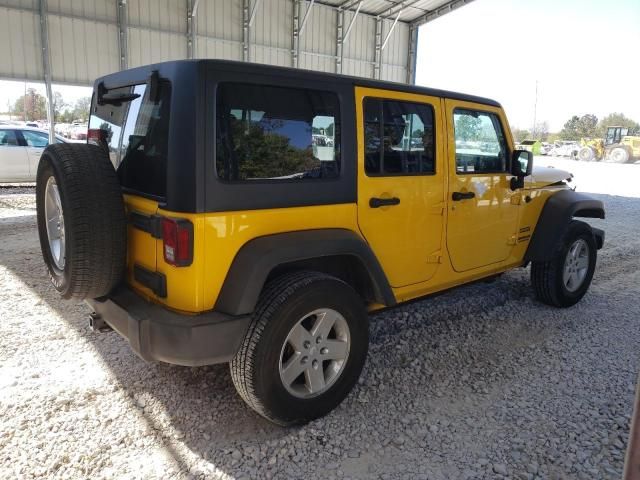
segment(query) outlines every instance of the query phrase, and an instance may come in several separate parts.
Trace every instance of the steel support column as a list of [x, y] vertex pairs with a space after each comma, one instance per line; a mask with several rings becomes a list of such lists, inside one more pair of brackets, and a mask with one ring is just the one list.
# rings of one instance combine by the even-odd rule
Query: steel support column
[[195, 20], [193, 8], [193, 4], [194, 0], [186, 0], [187, 8], [187, 59], [194, 59], [195, 45], [195, 37], [194, 26]]
[[411, 84], [415, 84], [417, 53], [418, 33], [419, 29], [418, 26], [412, 24], [409, 28], [409, 40], [407, 60], [407, 68], [406, 83]]
[[[41, 53], [47, 104], [47, 117], [49, 124], [49, 143], [55, 143], [55, 137], [54, 124], [55, 122], [55, 114], [53, 102], [53, 97], [51, 81], [51, 65], [49, 47], [48, 22], [47, 15], [47, 0], [39, 0], [40, 27]], [[26, 98], [23, 100], [26, 102]]]
[[376, 17], [375, 32], [375, 48], [374, 53], [373, 76], [374, 79], [381, 79], [382, 50], [382, 21], [383, 21], [381, 17]]
[[127, 35], [127, 9], [126, 0], [117, 0], [117, 16], [118, 38], [119, 60], [120, 70], [124, 70], [128, 68], [128, 58]]
[[243, 30], [243, 61], [248, 62], [250, 58], [250, 54], [249, 50], [250, 44], [249, 27], [250, 19], [250, 0], [243, 0], [242, 8]]
[[293, 13], [292, 18], [292, 44], [291, 48], [292, 60], [292, 66], [297, 69], [299, 65], [299, 22], [301, 7], [301, 0], [292, 0]]
[[336, 54], [335, 73], [342, 73], [343, 50], [344, 42], [343, 34], [344, 18], [344, 11], [340, 6], [337, 10], [336, 46]]

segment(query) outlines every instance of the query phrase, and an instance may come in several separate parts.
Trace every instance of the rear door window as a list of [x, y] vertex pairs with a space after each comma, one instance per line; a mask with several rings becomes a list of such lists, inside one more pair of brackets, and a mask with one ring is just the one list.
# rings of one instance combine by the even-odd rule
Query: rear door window
[[101, 142], [109, 151], [110, 158], [118, 174], [121, 184], [126, 190], [145, 195], [163, 198], [166, 193], [166, 175], [169, 123], [170, 85], [166, 82], [160, 82], [158, 99], [154, 103], [149, 97], [149, 89], [146, 84], [142, 84], [109, 90], [109, 93], [133, 93], [139, 96], [135, 99], [117, 104], [94, 105], [89, 124], [89, 130], [101, 130]]
[[26, 130], [22, 130], [21, 133], [28, 147], [42, 148], [47, 146], [49, 142], [49, 136], [44, 133]]
[[366, 98], [364, 102], [365, 148], [365, 171], [368, 176], [419, 175], [435, 174], [434, 117], [433, 109], [431, 105], [392, 100], [386, 100], [375, 98]]
[[337, 178], [340, 172], [340, 137], [339, 106], [337, 94], [316, 90], [258, 85], [223, 83], [218, 86], [216, 122], [217, 131], [216, 156], [216, 170], [219, 178], [226, 181], [294, 181]]

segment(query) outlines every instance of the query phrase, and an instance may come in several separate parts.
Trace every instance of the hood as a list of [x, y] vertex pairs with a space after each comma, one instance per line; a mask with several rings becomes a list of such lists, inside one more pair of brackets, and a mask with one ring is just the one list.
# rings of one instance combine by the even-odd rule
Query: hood
[[532, 173], [530, 176], [525, 177], [525, 182], [532, 184], [537, 187], [545, 186], [561, 182], [571, 182], [574, 175], [565, 170], [552, 167], [548, 167], [536, 166], [534, 165]]

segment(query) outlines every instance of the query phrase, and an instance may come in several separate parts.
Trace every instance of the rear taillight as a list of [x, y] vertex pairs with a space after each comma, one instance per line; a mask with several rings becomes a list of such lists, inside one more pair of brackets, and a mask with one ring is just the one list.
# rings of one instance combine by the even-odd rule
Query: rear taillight
[[187, 266], [191, 264], [193, 260], [193, 225], [189, 220], [182, 219], [162, 218], [162, 232], [164, 259], [166, 263], [176, 266]]

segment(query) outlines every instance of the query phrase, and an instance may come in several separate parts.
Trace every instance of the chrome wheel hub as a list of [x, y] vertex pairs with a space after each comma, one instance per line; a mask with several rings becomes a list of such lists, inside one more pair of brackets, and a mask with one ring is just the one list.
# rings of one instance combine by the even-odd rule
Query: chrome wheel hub
[[309, 398], [319, 395], [331, 387], [343, 372], [350, 350], [350, 333], [347, 322], [339, 312], [326, 308], [322, 308], [309, 313], [299, 320], [290, 331], [281, 350], [279, 365], [279, 372], [281, 380], [288, 392], [299, 398]]
[[46, 185], [44, 202], [47, 234], [49, 246], [52, 258], [55, 265], [59, 270], [63, 270], [65, 265], [65, 230], [64, 219], [59, 191], [55, 179], [52, 175], [48, 180]]
[[578, 239], [569, 248], [565, 259], [563, 271], [563, 282], [566, 289], [570, 292], [574, 292], [580, 288], [584, 282], [589, 268], [589, 248], [584, 239]]

